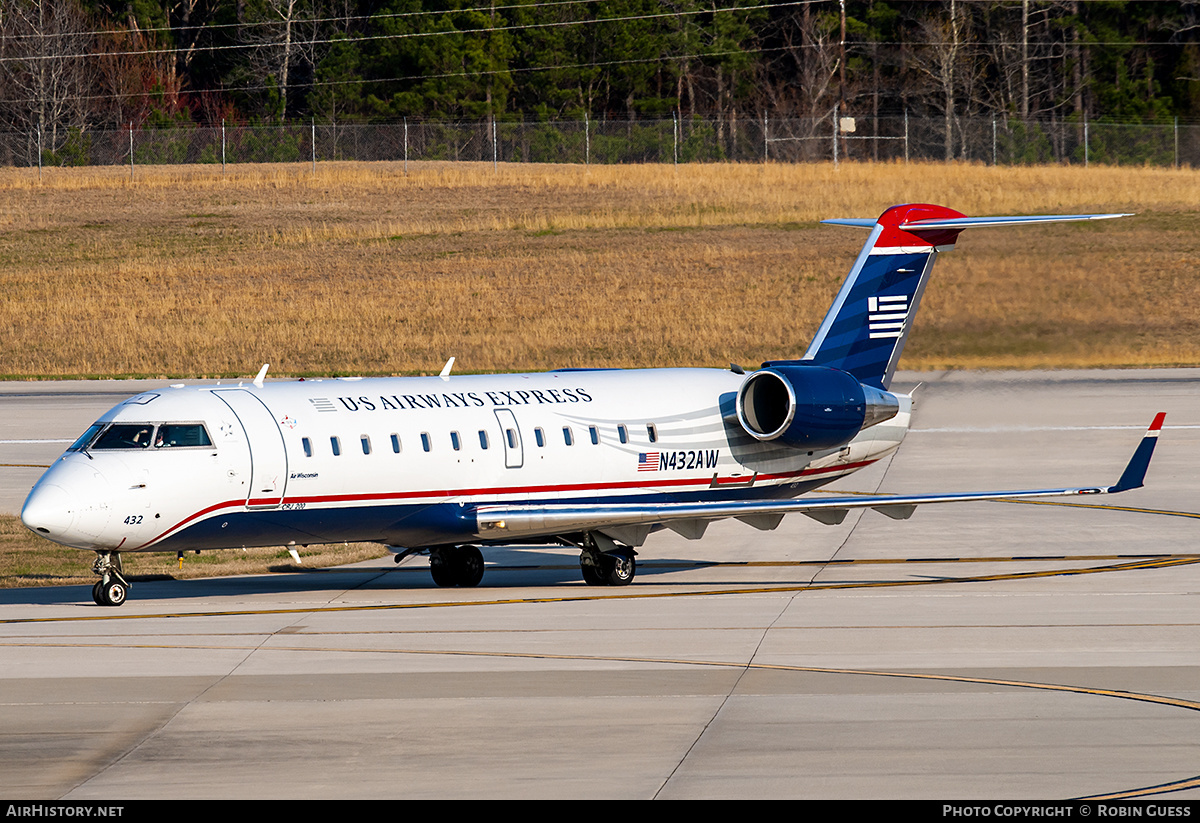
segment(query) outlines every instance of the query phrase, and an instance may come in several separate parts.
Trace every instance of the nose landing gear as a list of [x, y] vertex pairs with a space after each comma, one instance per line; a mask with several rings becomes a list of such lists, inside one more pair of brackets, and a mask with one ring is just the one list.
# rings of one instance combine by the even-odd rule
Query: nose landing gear
[[125, 602], [130, 585], [123, 575], [120, 553], [103, 551], [98, 553], [92, 568], [93, 572], [102, 578], [93, 586], [92, 594], [95, 604], [103, 606], [120, 606]]

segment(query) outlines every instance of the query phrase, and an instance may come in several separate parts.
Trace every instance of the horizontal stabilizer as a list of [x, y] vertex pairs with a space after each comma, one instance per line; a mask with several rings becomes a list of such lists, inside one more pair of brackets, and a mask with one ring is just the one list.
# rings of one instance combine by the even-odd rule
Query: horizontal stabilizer
[[899, 227], [903, 231], [946, 229], [961, 229], [977, 227], [1006, 226], [1098, 220], [1132, 216], [1128, 213], [1108, 213], [1106, 214], [1063, 215], [1006, 216], [994, 217], [968, 217], [948, 219], [921, 219], [903, 223]]
[[823, 224], [837, 225], [862, 228], [872, 228], [877, 224], [877, 219], [861, 218], [838, 218], [834, 219], [827, 219], [820, 221]]

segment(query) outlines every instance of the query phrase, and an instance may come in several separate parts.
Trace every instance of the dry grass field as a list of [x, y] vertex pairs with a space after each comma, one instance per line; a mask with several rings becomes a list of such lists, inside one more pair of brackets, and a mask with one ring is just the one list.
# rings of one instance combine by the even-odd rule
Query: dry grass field
[[0, 376], [248, 376], [270, 361], [273, 375], [435, 373], [452, 354], [458, 371], [533, 370], [560, 367], [748, 364], [801, 353], [865, 238], [865, 231], [817, 225], [824, 217], [873, 217], [895, 202], [935, 202], [971, 215], [1121, 211], [1137, 216], [1107, 223], [968, 231], [935, 272], [901, 367], [1075, 367], [1200, 364], [1200, 173], [1192, 170], [915, 164], [628, 166], [420, 165], [332, 164], [255, 166], [137, 168], [102, 168], [0, 171]]

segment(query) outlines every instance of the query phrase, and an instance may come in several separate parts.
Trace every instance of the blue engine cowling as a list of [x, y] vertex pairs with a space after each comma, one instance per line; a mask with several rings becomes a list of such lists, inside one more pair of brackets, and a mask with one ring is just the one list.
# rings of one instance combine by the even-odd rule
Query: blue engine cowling
[[739, 421], [748, 434], [760, 441], [779, 441], [792, 447], [812, 450], [836, 447], [847, 443], [864, 429], [895, 416], [899, 410], [899, 401], [891, 393], [864, 385], [847, 372], [827, 367], [807, 365], [772, 365], [753, 373], [744, 381], [736, 396], [736, 410]]

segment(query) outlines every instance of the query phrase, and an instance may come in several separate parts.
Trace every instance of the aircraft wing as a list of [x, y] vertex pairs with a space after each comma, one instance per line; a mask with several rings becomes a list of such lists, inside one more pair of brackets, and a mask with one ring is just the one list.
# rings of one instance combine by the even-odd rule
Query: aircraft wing
[[590, 530], [608, 531], [625, 543], [627, 537], [638, 540], [632, 545], [639, 545], [651, 526], [664, 525], [690, 537], [699, 537], [709, 521], [733, 517], [763, 529], [774, 528], [784, 514], [801, 513], [830, 525], [840, 523], [851, 509], [871, 508], [895, 519], [907, 519], [919, 505], [945, 503], [1061, 497], [1118, 493], [1141, 487], [1166, 415], [1160, 412], [1155, 417], [1117, 482], [1112, 485], [1041, 489], [911, 495], [861, 495], [815, 499], [747, 500], [671, 503], [608, 503], [480, 506], [475, 512], [478, 537], [489, 540]]

